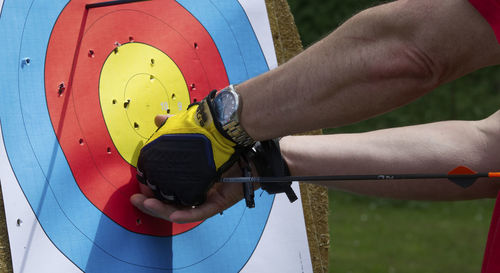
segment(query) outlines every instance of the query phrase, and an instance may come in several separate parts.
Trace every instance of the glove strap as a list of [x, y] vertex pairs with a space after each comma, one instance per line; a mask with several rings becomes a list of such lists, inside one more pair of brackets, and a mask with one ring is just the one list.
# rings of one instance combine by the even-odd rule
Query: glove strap
[[[251, 159], [254, 163], [258, 173], [261, 176], [271, 177], [276, 176], [290, 176], [290, 172], [286, 163], [281, 155], [278, 139], [269, 140], [261, 142], [257, 142], [254, 148], [255, 152], [251, 155]], [[295, 202], [298, 198], [291, 186], [292, 182], [276, 182], [268, 183], [264, 182], [260, 184], [262, 189], [271, 194], [281, 193], [284, 192], [287, 196], [290, 202]]]

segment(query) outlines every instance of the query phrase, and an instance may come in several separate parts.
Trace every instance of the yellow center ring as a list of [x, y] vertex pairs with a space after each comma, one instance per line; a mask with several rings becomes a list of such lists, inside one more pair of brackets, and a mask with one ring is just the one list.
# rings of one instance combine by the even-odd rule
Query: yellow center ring
[[118, 47], [109, 55], [104, 64], [101, 73], [99, 85], [99, 95], [102, 112], [108, 131], [115, 146], [122, 157], [131, 165], [136, 166], [139, 150], [157, 128], [154, 122], [154, 117], [159, 114], [175, 114], [187, 108], [190, 102], [188, 87], [182, 74], [175, 62], [161, 51], [149, 45], [140, 43], [128, 43]]

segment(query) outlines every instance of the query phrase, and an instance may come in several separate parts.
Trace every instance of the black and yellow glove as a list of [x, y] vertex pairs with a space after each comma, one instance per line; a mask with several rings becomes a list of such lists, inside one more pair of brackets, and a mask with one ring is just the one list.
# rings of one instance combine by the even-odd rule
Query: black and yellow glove
[[213, 99], [215, 95], [214, 91], [201, 102], [190, 105], [187, 110], [175, 116], [171, 117], [154, 133], [141, 150], [137, 166], [137, 177], [139, 181], [149, 186], [160, 200], [186, 206], [194, 206], [202, 204], [205, 200], [207, 192], [224, 171], [228, 169], [238, 158], [244, 148], [228, 138], [214, 119]]

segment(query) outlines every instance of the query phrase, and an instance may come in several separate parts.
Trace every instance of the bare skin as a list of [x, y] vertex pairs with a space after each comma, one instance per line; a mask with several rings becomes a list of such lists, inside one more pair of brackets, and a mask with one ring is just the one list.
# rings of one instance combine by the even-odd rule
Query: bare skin
[[320, 128], [335, 127], [359, 121], [388, 111], [407, 103], [441, 85], [483, 67], [500, 63], [500, 48], [491, 27], [466, 0], [405, 0], [390, 3], [366, 10], [353, 17], [324, 39], [315, 44], [285, 64], [267, 73], [238, 85], [237, 90], [243, 98], [241, 121], [248, 133], [258, 141]]
[[[496, 171], [500, 169], [500, 144], [497, 139], [500, 134], [500, 111], [483, 120], [477, 121], [449, 121], [375, 131], [359, 134], [345, 134], [314, 136], [301, 136], [285, 137], [280, 141], [282, 153], [292, 172], [297, 175], [332, 174], [407, 173], [447, 173], [457, 166], [464, 165], [479, 172]], [[500, 179], [480, 179], [470, 187], [465, 189], [445, 179], [436, 179], [422, 180], [347, 181], [330, 181], [321, 183], [328, 187], [362, 194], [401, 199], [424, 200], [459, 200], [495, 197], [500, 187]]]
[[[403, 0], [368, 9], [354, 16], [331, 34], [285, 64], [276, 69], [240, 84], [236, 87], [243, 100], [241, 124], [255, 140], [263, 140], [319, 128], [334, 127], [362, 120], [388, 111], [407, 103], [440, 85], [483, 67], [500, 63], [500, 47], [490, 26], [466, 0]], [[303, 137], [287, 137], [282, 140], [282, 153], [293, 175], [311, 175], [336, 174], [341, 168], [343, 173], [410, 172], [446, 172], [462, 163], [480, 171], [498, 166], [500, 147], [495, 141], [500, 134], [498, 126], [500, 120], [499, 113], [481, 121], [453, 121], [378, 131], [362, 134]], [[466, 191], [447, 181], [357, 182], [326, 182], [326, 186], [362, 194], [407, 199], [450, 200], [493, 197], [499, 189], [492, 182], [480, 181]], [[210, 193], [206, 203], [196, 208], [179, 208], [164, 204], [144, 194], [132, 195], [131, 202], [146, 213], [174, 222], [191, 222], [205, 219], [231, 206], [242, 198], [241, 186], [218, 184]]]

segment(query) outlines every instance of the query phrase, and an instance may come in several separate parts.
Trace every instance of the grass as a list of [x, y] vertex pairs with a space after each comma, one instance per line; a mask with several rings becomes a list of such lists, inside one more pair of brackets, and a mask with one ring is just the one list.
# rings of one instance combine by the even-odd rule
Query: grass
[[358, 196], [347, 193], [330, 191], [330, 219], [329, 223], [331, 231], [330, 266], [330, 272], [343, 273], [360, 273], [381, 272], [394, 273], [405, 272], [409, 273], [454, 272], [480, 272], [485, 243], [493, 206], [495, 200], [489, 199], [454, 202], [442, 202], [402, 201]]

